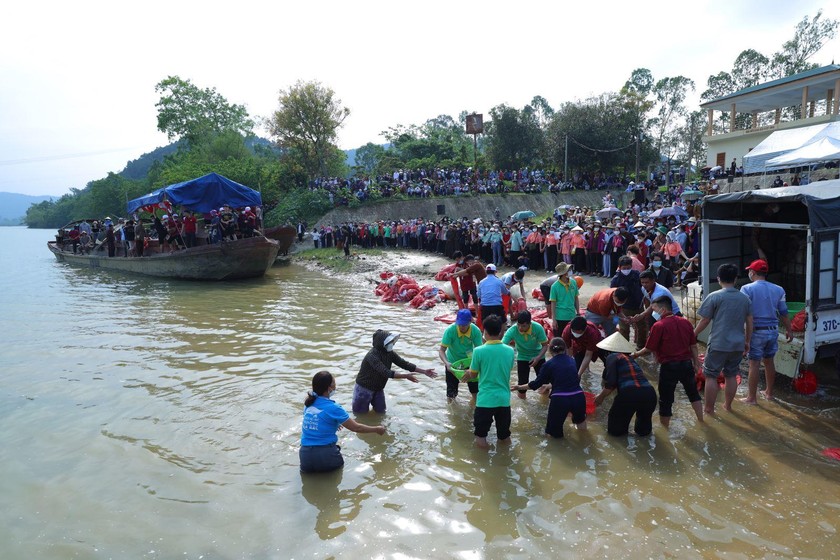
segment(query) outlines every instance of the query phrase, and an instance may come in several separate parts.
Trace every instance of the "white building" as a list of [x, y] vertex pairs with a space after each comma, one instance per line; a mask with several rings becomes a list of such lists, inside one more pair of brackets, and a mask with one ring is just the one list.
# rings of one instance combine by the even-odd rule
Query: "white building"
[[[707, 144], [707, 165], [711, 167], [718, 166], [728, 169], [734, 158], [739, 167], [745, 163], [743, 157], [774, 132], [840, 121], [840, 65], [832, 64], [741, 90], [705, 103], [700, 106], [707, 111], [708, 119], [706, 134], [703, 139]], [[782, 121], [783, 108], [801, 106], [794, 120]], [[715, 111], [728, 112], [729, 118], [725, 131], [719, 123], [715, 123]], [[748, 120], [742, 118], [746, 114], [750, 115], [749, 127], [738, 129], [738, 122]]]

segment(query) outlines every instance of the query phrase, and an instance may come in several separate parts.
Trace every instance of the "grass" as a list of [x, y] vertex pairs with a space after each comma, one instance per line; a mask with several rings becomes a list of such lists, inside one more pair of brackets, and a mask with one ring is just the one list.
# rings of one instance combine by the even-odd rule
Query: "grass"
[[378, 257], [384, 255], [383, 249], [368, 249], [353, 246], [351, 249], [351, 258], [346, 259], [342, 249], [330, 248], [322, 248], [318, 249], [314, 248], [303, 250], [295, 253], [294, 259], [311, 262], [337, 273], [349, 273], [355, 271], [355, 264], [360, 256]]

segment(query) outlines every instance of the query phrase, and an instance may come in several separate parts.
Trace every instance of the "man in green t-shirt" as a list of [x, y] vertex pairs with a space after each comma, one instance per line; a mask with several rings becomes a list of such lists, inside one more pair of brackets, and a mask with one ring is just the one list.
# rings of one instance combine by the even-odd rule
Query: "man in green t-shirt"
[[[445, 373], [447, 392], [447, 399], [451, 402], [457, 397], [459, 380], [451, 371], [452, 364], [471, 356], [475, 348], [482, 344], [482, 338], [480, 329], [472, 323], [472, 313], [467, 309], [462, 309], [457, 312], [455, 324], [449, 326], [444, 332], [439, 350], [439, 356], [445, 367]], [[470, 382], [468, 386], [470, 393], [474, 396], [478, 391], [478, 382]]]
[[[533, 322], [530, 312], [522, 311], [517, 316], [517, 324], [506, 331], [502, 339], [502, 343], [514, 346], [516, 353], [516, 360], [518, 379], [518, 385], [526, 385], [529, 381], [530, 370], [532, 366], [537, 376], [545, 360], [544, 357], [548, 347], [548, 340], [545, 330], [540, 324]], [[526, 391], [519, 390], [517, 394], [522, 399], [526, 398]]]
[[502, 343], [501, 338], [502, 320], [497, 316], [491, 316], [483, 321], [485, 340], [485, 344], [475, 349], [473, 353], [470, 369], [465, 372], [462, 381], [467, 381], [478, 376], [479, 391], [474, 412], [475, 442], [478, 447], [488, 448], [487, 435], [491, 426], [495, 420], [498, 440], [501, 443], [510, 443], [511, 410], [510, 405], [510, 374], [514, 360], [514, 349]]
[[579, 291], [577, 282], [569, 276], [571, 266], [566, 263], [560, 263], [554, 268], [558, 275], [558, 280], [552, 286], [550, 290], [548, 310], [549, 316], [553, 321], [553, 328], [555, 336], [560, 336], [568, 323], [575, 317], [579, 315]]

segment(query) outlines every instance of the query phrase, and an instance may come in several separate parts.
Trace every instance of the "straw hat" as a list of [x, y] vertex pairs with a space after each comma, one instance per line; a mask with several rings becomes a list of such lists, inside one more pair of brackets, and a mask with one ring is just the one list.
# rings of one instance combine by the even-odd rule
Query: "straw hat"
[[571, 229], [572, 232], [582, 232], [584, 231], [580, 226], [576, 226]]
[[562, 275], [567, 273], [571, 267], [568, 263], [562, 262], [557, 265], [556, 264], [555, 271], [560, 275]]
[[629, 354], [636, 351], [635, 345], [631, 343], [618, 332], [616, 332], [611, 335], [597, 344], [598, 348], [611, 352], [617, 352]]

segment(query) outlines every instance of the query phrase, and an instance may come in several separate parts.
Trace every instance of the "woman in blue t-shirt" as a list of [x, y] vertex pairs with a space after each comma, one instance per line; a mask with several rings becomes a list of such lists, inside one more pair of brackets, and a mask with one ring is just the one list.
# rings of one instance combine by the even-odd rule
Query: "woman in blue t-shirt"
[[563, 427], [568, 414], [572, 413], [572, 421], [578, 429], [586, 429], [586, 400], [578, 374], [578, 368], [574, 359], [567, 354], [565, 341], [561, 338], [555, 337], [549, 342], [549, 351], [551, 355], [551, 359], [544, 363], [536, 378], [528, 384], [513, 385], [510, 390], [536, 390], [546, 384], [551, 384], [551, 396], [546, 424], [545, 433], [555, 438], [563, 438]]
[[361, 424], [350, 418], [347, 412], [330, 398], [335, 391], [336, 385], [334, 377], [327, 371], [322, 371], [315, 374], [312, 380], [312, 390], [306, 398], [303, 418], [301, 444], [299, 455], [301, 473], [329, 472], [341, 468], [344, 463], [337, 441], [337, 430], [342, 426], [354, 432], [385, 434], [384, 426], [370, 426]]

